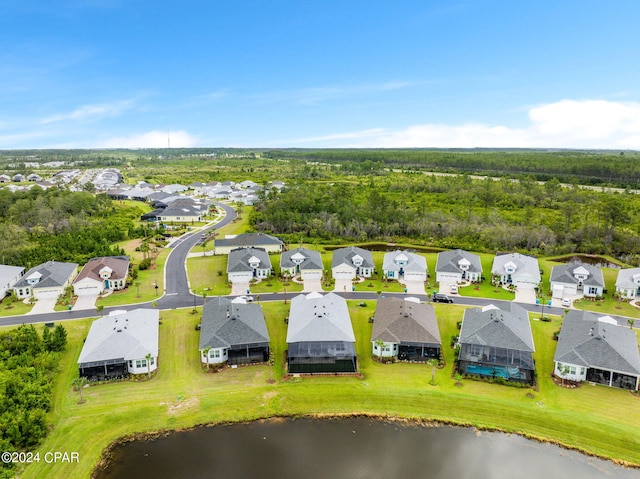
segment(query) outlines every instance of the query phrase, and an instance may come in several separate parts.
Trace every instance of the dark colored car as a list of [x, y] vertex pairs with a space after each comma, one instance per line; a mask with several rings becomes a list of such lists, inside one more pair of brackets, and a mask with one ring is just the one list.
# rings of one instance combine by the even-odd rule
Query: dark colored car
[[453, 303], [453, 299], [445, 294], [437, 293], [432, 296], [432, 301], [435, 302]]

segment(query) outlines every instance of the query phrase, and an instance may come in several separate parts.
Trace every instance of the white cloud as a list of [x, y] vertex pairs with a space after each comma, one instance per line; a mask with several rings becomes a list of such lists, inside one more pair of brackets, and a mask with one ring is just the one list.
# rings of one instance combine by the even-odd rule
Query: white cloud
[[198, 140], [187, 132], [182, 130], [176, 131], [161, 131], [156, 130], [134, 135], [126, 137], [116, 137], [101, 141], [93, 147], [102, 148], [165, 148], [169, 146], [173, 148], [183, 148], [192, 147], [198, 144]]
[[105, 103], [89, 105], [84, 105], [71, 112], [55, 115], [45, 118], [40, 121], [41, 124], [47, 124], [65, 121], [85, 121], [98, 118], [118, 116], [124, 112], [131, 109], [135, 105], [135, 100], [125, 100], [113, 103]]
[[528, 113], [529, 125], [523, 128], [514, 128], [502, 125], [493, 126], [480, 123], [474, 123], [457, 125], [437, 124], [414, 125], [402, 130], [372, 129], [298, 140], [293, 143], [311, 146], [371, 147], [399, 148], [404, 147], [447, 147], [470, 148], [474, 147], [554, 148], [603, 149], [640, 149], [640, 102], [616, 102], [600, 100], [563, 100], [531, 108]]

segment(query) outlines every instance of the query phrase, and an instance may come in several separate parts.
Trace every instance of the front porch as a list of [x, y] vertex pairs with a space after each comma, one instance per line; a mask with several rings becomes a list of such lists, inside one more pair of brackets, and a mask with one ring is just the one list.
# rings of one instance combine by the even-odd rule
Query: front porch
[[600, 384], [621, 389], [634, 390], [638, 389], [638, 377], [596, 368], [587, 368], [586, 380], [591, 383]]

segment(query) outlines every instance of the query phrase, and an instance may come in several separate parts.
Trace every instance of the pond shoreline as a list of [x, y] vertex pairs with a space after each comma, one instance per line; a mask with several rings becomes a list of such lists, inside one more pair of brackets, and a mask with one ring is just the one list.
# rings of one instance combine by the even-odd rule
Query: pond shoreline
[[281, 415], [241, 421], [230, 421], [205, 423], [183, 428], [169, 429], [143, 433], [135, 433], [122, 437], [105, 448], [91, 474], [91, 479], [96, 479], [100, 473], [107, 470], [112, 457], [112, 453], [115, 448], [136, 441], [150, 441], [169, 436], [174, 433], [191, 431], [196, 429], [244, 424], [304, 420], [324, 420], [333, 421], [353, 419], [366, 419], [412, 427], [434, 428], [447, 427], [474, 429], [478, 431], [500, 433], [508, 435], [516, 435], [532, 441], [554, 445], [566, 450], [574, 451], [586, 456], [603, 460], [628, 469], [640, 469], [640, 464], [633, 463], [626, 461], [599, 455], [572, 445], [565, 444], [553, 438], [542, 437], [519, 431], [515, 432], [499, 428], [479, 426], [475, 424], [444, 420], [433, 420], [420, 418], [364, 413], [338, 413], [324, 414], [287, 415]]

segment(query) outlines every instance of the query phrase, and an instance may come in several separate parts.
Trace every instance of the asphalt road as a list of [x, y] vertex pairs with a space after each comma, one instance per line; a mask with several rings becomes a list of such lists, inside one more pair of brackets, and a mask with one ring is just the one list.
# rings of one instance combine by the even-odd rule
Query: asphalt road
[[[203, 230], [184, 235], [173, 244], [165, 266], [165, 291], [163, 296], [158, 299], [158, 308], [162, 310], [175, 309], [202, 306], [204, 298], [191, 294], [186, 268], [187, 256], [190, 250], [201, 241], [201, 233], [206, 232], [211, 233], [233, 221], [237, 214], [232, 207], [219, 203], [215, 204], [225, 210], [225, 217], [218, 223]], [[13, 325], [70, 320], [96, 316], [97, 313], [91, 310], [80, 310], [78, 311], [67, 311], [35, 315], [28, 315], [0, 317], [0, 325]], [[500, 300], [471, 297], [453, 296], [454, 304], [482, 307], [491, 304], [500, 304]], [[528, 311], [543, 314], [560, 315], [564, 314], [564, 308], [518, 303]], [[338, 294], [350, 300], [372, 300], [377, 299], [375, 292], [348, 292]], [[289, 301], [295, 294], [274, 293], [260, 294], [260, 301]], [[116, 306], [104, 309], [103, 314], [116, 310], [127, 310], [145, 307], [151, 308], [153, 304], [150, 302]], [[382, 296], [396, 296], [401, 297], [412, 296], [417, 297], [422, 301], [430, 301], [431, 295], [411, 295], [404, 293], [386, 293]], [[626, 316], [610, 316], [623, 326], [628, 325]]]

